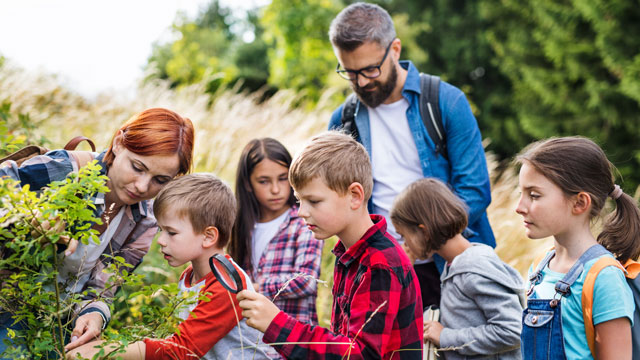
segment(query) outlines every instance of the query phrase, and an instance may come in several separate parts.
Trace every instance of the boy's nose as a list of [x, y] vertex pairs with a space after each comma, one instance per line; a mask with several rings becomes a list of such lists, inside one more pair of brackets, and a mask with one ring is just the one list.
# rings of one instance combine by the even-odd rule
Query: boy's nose
[[308, 218], [309, 217], [309, 213], [307, 210], [306, 206], [304, 206], [301, 204], [300, 204], [298, 212], [298, 216], [299, 216], [304, 219]]
[[157, 240], [158, 244], [162, 247], [165, 247], [166, 245], [166, 243], [164, 237], [164, 231], [161, 231], [157, 238]]

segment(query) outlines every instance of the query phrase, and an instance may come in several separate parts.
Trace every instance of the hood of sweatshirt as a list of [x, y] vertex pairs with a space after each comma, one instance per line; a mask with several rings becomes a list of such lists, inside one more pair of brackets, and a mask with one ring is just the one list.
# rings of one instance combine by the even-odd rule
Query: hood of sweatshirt
[[514, 292], [519, 295], [521, 304], [524, 304], [525, 299], [524, 294], [524, 283], [520, 274], [512, 267], [505, 263], [498, 257], [493, 248], [484, 244], [472, 243], [472, 246], [456, 257], [442, 275], [441, 280], [442, 283], [460, 274], [472, 273], [489, 278]]

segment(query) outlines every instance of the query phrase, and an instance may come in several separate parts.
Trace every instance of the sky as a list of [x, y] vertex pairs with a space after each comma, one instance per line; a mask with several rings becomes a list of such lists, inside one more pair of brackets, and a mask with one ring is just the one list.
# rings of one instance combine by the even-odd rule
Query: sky
[[[41, 71], [57, 74], [62, 84], [90, 99], [103, 92], [126, 91], [132, 89], [139, 79], [143, 77], [143, 68], [151, 52], [153, 41], [171, 39], [170, 27], [180, 10], [192, 18], [197, 15], [198, 10], [207, 4], [208, 0], [0, 0], [0, 54], [27, 71]], [[221, 4], [232, 7], [237, 12], [253, 7], [267, 4], [269, 0], [220, 0]]]

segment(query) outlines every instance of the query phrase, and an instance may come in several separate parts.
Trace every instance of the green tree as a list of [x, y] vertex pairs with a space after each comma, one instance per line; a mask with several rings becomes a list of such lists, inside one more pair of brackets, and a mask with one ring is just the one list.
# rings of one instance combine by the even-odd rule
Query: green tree
[[202, 81], [207, 76], [234, 71], [228, 57], [219, 55], [227, 54], [234, 38], [230, 30], [231, 21], [228, 9], [220, 6], [218, 0], [213, 0], [206, 9], [201, 12], [195, 21], [191, 21], [183, 15], [179, 15], [172, 27], [177, 40], [164, 44], [154, 44], [151, 57], [149, 59], [147, 67], [153, 77], [170, 80], [173, 85], [187, 85]]
[[269, 45], [270, 73], [269, 83], [280, 88], [303, 90], [310, 99], [317, 100], [327, 83], [327, 77], [332, 74], [336, 61], [328, 37], [328, 30], [331, 21], [343, 6], [339, 0], [273, 0], [265, 10], [261, 22], [265, 29], [265, 38]]
[[[242, 88], [251, 91], [255, 91], [263, 88], [267, 85], [270, 73], [268, 53], [268, 46], [264, 39], [264, 28], [260, 21], [261, 9], [254, 9], [247, 12], [247, 21], [243, 23], [245, 26], [244, 33], [249, 32], [254, 36], [251, 42], [238, 41], [232, 60], [237, 68], [236, 78], [234, 82], [240, 81], [244, 84]], [[266, 91], [271, 95], [277, 88], [273, 86], [269, 86]]]
[[637, 145], [640, 141], [640, 38], [634, 35], [640, 31], [640, 8], [632, 2], [621, 0], [606, 1], [598, 0], [545, 0], [525, 2], [513, 0], [484, 0], [484, 4], [492, 9], [490, 13], [492, 25], [488, 32], [488, 38], [496, 55], [495, 62], [512, 83], [512, 95], [510, 99], [522, 137], [509, 139], [518, 147], [523, 145], [522, 139], [569, 135], [589, 136], [600, 144], [620, 171], [628, 191], [633, 191], [640, 181], [640, 150]]
[[[177, 39], [171, 42], [154, 44], [152, 54], [148, 60], [147, 69], [150, 73], [149, 78], [157, 78], [170, 80], [173, 86], [187, 85], [207, 80], [209, 92], [215, 92], [222, 84], [231, 86], [240, 81], [244, 82], [242, 88], [256, 90], [266, 84], [268, 77], [268, 67], [265, 44], [260, 35], [262, 31], [255, 12], [249, 12], [246, 19], [235, 19], [229, 9], [220, 5], [218, 0], [213, 0], [193, 21], [181, 14], [173, 24], [173, 33]], [[242, 41], [242, 34], [236, 31], [251, 32], [257, 34], [251, 42]]]

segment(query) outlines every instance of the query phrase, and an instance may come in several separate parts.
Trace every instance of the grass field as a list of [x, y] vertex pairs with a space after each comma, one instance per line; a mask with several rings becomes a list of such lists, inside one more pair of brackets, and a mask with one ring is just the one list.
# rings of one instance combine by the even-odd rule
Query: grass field
[[[306, 106], [292, 108], [292, 104], [302, 100], [290, 91], [282, 91], [264, 103], [257, 104], [258, 95], [238, 94], [231, 90], [222, 91], [212, 98], [204, 93], [202, 87], [197, 85], [177, 91], [160, 82], [148, 84], [140, 88], [136, 97], [131, 99], [115, 94], [103, 95], [91, 103], [61, 87], [54, 76], [27, 73], [9, 64], [0, 67], [0, 101], [11, 101], [14, 113], [28, 113], [33, 121], [38, 124], [37, 133], [50, 140], [49, 148], [61, 147], [70, 138], [82, 134], [93, 139], [99, 149], [107, 146], [113, 133], [124, 121], [137, 112], [152, 107], [166, 107], [190, 118], [196, 127], [195, 171], [212, 172], [232, 185], [240, 151], [249, 140], [256, 137], [272, 137], [281, 141], [294, 154], [310, 136], [326, 129], [332, 109], [323, 99], [313, 111], [300, 110]], [[520, 217], [514, 211], [518, 198], [516, 173], [510, 166], [498, 173], [498, 163], [489, 152], [487, 156], [492, 182], [492, 202], [487, 212], [498, 242], [496, 251], [502, 259], [524, 273], [534, 257], [550, 244], [550, 240], [530, 240], [525, 237]], [[322, 279], [329, 281], [329, 287], [319, 286], [318, 307], [321, 324], [326, 325], [330, 319], [331, 295], [330, 289], [334, 257], [330, 252], [336, 240], [326, 240], [323, 256]], [[137, 271], [149, 273], [149, 281], [176, 281], [182, 269], [168, 268], [155, 244]], [[324, 100], [332, 98], [334, 92], [330, 90], [324, 93]]]

